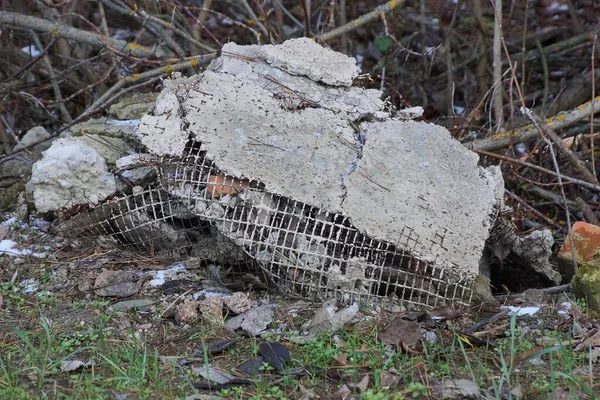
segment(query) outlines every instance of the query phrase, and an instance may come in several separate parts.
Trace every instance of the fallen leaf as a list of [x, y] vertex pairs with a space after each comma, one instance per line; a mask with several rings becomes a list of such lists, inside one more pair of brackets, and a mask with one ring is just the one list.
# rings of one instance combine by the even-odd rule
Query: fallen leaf
[[397, 388], [400, 382], [401, 377], [394, 371], [390, 370], [391, 371], [382, 371], [380, 374], [380, 378], [379, 383], [382, 388], [395, 389]]
[[109, 297], [130, 297], [139, 291], [144, 282], [145, 274], [137, 271], [123, 271], [103, 270], [95, 279], [94, 291], [98, 296]]
[[266, 362], [278, 371], [282, 372], [285, 368], [285, 363], [291, 359], [290, 353], [287, 347], [280, 343], [276, 342], [264, 342], [259, 344], [259, 352]]
[[312, 319], [303, 325], [303, 329], [309, 330], [313, 327], [323, 324], [330, 320], [335, 314], [336, 310], [336, 305], [337, 301], [336, 298], [325, 301], [319, 309], [315, 313]]
[[335, 332], [339, 330], [352, 320], [357, 315], [359, 308], [357, 302], [348, 307], [337, 312], [334, 312], [332, 316], [330, 312], [332, 308], [331, 303], [326, 302], [320, 310], [315, 315], [309, 326], [308, 330], [313, 334], [317, 334], [326, 331], [330, 331]]
[[0, 224], [0, 241], [5, 239], [7, 237], [9, 230], [9, 226], [2, 224]]
[[415, 345], [422, 337], [419, 324], [415, 322], [405, 320], [400, 317], [396, 317], [387, 328], [380, 336], [380, 340], [384, 344], [400, 348], [402, 344], [403, 344], [409, 347]]
[[336, 400], [338, 399], [343, 400], [341, 399], [346, 399], [347, 397], [351, 392], [351, 390], [346, 385], [342, 385], [342, 386], [339, 390], [339, 391], [332, 394], [332, 399]]
[[369, 383], [369, 376], [367, 375], [365, 375], [358, 384], [355, 385], [356, 388], [359, 389], [360, 392], [363, 393], [367, 390]]

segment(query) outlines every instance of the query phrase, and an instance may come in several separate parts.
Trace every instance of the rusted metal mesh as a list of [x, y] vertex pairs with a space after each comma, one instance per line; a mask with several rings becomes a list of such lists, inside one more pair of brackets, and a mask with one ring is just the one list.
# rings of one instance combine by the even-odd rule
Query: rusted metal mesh
[[192, 143], [183, 158], [164, 158], [144, 162], [156, 170], [156, 185], [143, 189], [135, 187], [133, 194], [113, 199], [91, 210], [76, 215], [63, 224], [63, 230], [76, 236], [111, 235], [122, 243], [144, 252], [176, 252], [178, 256], [190, 255], [212, 263], [236, 264], [249, 263], [260, 266], [271, 283], [284, 293], [311, 298], [327, 298], [333, 295], [344, 301], [394, 301], [428, 307], [440, 305], [465, 306], [470, 303], [472, 277], [461, 277], [454, 265], [423, 261], [421, 256], [427, 252], [413, 230], [408, 227], [399, 232], [393, 243], [373, 239], [355, 229], [347, 217], [267, 192], [261, 183], [228, 176], [207, 159], [200, 146]]

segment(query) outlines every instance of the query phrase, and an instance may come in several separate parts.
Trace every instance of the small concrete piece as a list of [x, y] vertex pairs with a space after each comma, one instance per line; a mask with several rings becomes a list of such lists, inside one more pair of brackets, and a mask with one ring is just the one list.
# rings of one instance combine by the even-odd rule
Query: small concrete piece
[[225, 327], [233, 331], [240, 329], [252, 337], [260, 335], [273, 321], [273, 312], [275, 307], [272, 305], [263, 305], [252, 309], [251, 309], [244, 313], [236, 316], [230, 319], [225, 323]]
[[28, 148], [36, 144], [39, 144], [45, 140], [50, 139], [51, 135], [43, 126], [37, 126], [32, 128], [24, 135], [19, 144], [18, 143], [12, 151], [18, 151], [23, 149]]
[[83, 143], [95, 149], [105, 160], [108, 166], [114, 166], [117, 159], [134, 152], [135, 134], [139, 126], [140, 120], [119, 120], [101, 118], [89, 120], [73, 126], [70, 130], [69, 135], [75, 136]]
[[306, 76], [312, 80], [334, 86], [342, 86], [351, 87], [353, 79], [359, 75], [360, 71], [355, 59], [345, 55], [317, 45], [312, 39], [306, 38], [300, 38], [295, 40], [289, 40], [280, 45], [269, 45], [261, 46], [260, 50], [264, 56], [266, 62], [272, 66], [283, 70], [292, 75], [302, 76]]
[[139, 93], [123, 99], [109, 108], [110, 113], [121, 120], [138, 120], [144, 115], [151, 111], [154, 106], [157, 97], [157, 93]]
[[250, 298], [249, 293], [235, 292], [230, 296], [223, 299], [224, 305], [232, 312], [236, 314], [240, 314], [247, 311], [251, 309], [254, 303], [254, 301]]
[[174, 311], [174, 316], [177, 322], [181, 325], [188, 324], [194, 321], [198, 318], [199, 313], [198, 312], [198, 302], [185, 302], [177, 305]]
[[57, 139], [48, 150], [44, 151], [42, 159], [33, 165], [30, 183], [33, 187], [33, 196], [36, 208], [40, 212], [54, 211], [64, 207], [70, 207], [80, 204], [87, 204], [94, 205], [102, 201], [115, 192], [116, 188], [114, 177], [107, 170], [105, 160], [92, 148], [84, 144], [76, 138]]
[[116, 162], [116, 166], [118, 170], [122, 170], [121, 175], [131, 183], [138, 186], [143, 186], [150, 183], [151, 179], [155, 177], [155, 171], [152, 167], [142, 166], [141, 167], [143, 159], [138, 153], [119, 158]]

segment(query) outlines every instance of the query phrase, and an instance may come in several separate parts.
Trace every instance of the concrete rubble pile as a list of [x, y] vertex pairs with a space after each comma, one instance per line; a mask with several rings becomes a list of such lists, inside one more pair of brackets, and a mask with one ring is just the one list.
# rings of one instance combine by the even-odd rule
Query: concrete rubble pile
[[[333, 295], [345, 300], [396, 300], [429, 308], [441, 304], [468, 306], [483, 249], [502, 203], [503, 181], [498, 167], [479, 168], [477, 156], [452, 139], [446, 128], [406, 118], [419, 109], [395, 112], [387, 108], [379, 90], [361, 88], [356, 60], [325, 48], [308, 39], [294, 39], [280, 45], [246, 46], [228, 44], [205, 72], [189, 77], [176, 76], [166, 81], [151, 113], [143, 115], [127, 140], [135, 140], [143, 151], [106, 163], [88, 144], [80, 143], [85, 163], [74, 164], [51, 157], [54, 148], [73, 146], [79, 138], [58, 139], [35, 168], [30, 187], [38, 210], [72, 209], [79, 202], [79, 208], [61, 226], [70, 236], [105, 235], [141, 250], [198, 257], [209, 262], [230, 265], [248, 263], [259, 266], [272, 284], [289, 294], [325, 298]], [[65, 176], [51, 177], [64, 167], [86, 184], [83, 190]], [[49, 197], [48, 187], [62, 186]], [[58, 199], [57, 192], [69, 192]]]

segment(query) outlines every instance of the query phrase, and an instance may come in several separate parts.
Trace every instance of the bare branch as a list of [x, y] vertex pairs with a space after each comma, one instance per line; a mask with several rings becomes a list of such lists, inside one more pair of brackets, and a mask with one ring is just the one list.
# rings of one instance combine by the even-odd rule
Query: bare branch
[[403, 2], [403, 0], [392, 0], [376, 8], [372, 11], [340, 27], [316, 37], [317, 41], [325, 42], [359, 27], [378, 18], [383, 14], [388, 13]]
[[51, 22], [47, 20], [40, 18], [7, 11], [0, 11], [0, 24], [31, 29], [43, 33], [51, 33], [54, 37], [74, 40], [80, 42], [86, 43], [99, 49], [107, 46], [118, 52], [128, 55], [142, 58], [151, 55], [154, 51], [154, 49], [134, 43], [128, 43], [127, 41], [104, 37], [95, 33], [75, 28], [59, 23]]
[[[532, 140], [538, 138], [539, 134], [534, 128], [534, 124], [530, 124], [523, 127], [513, 130], [493, 135], [487, 138], [468, 142], [463, 144], [468, 148], [475, 151], [485, 150], [490, 151], [505, 148], [511, 145]], [[546, 119], [546, 123], [548, 127], [554, 130], [559, 130], [570, 126], [589, 117], [593, 109], [596, 113], [600, 108], [600, 95], [593, 100], [580, 105], [574, 109], [567, 112], [557, 114], [556, 116]]]

